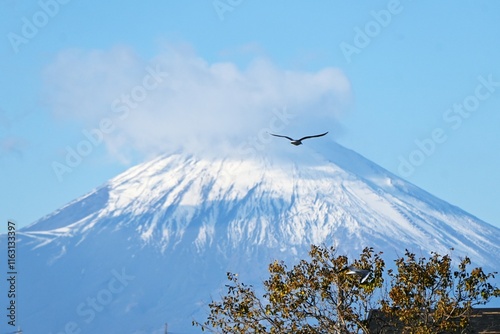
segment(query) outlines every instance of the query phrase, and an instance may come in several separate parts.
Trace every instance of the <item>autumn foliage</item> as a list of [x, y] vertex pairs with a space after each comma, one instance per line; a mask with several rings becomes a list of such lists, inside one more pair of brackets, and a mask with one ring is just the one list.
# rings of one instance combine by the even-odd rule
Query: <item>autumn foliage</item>
[[[350, 262], [346, 256], [337, 254], [334, 248], [311, 246], [310, 260], [303, 260], [289, 269], [285, 263], [276, 261], [269, 265], [269, 278], [263, 282], [264, 295], [258, 296], [254, 288], [239, 281], [237, 274], [228, 273], [227, 294], [222, 296], [220, 301], [213, 301], [209, 304], [210, 312], [205, 322], [192, 322], [203, 330], [218, 333], [459, 333], [466, 328], [472, 307], [486, 303], [492, 298], [500, 296], [500, 290], [489, 283], [494, 273], [485, 274], [480, 267], [469, 271], [470, 259], [462, 259], [457, 269], [453, 270], [451, 256], [432, 253], [429, 259], [422, 257], [418, 258], [407, 250], [405, 256], [395, 260], [395, 269], [389, 269], [385, 274], [385, 264], [380, 253], [375, 253], [372, 248], [365, 248], [358, 258]], [[364, 281], [346, 268], [351, 267], [369, 270], [371, 275]], [[384, 283], [384, 276], [388, 282]]]
[[475, 268], [468, 272], [467, 267], [472, 263], [468, 257], [461, 260], [456, 271], [452, 267], [452, 258], [448, 255], [442, 256], [436, 253], [432, 253], [429, 259], [422, 257], [417, 259], [413, 253], [406, 251], [405, 257], [396, 260], [396, 271], [389, 270], [388, 274], [391, 280], [389, 293], [380, 300], [382, 313], [387, 315], [389, 328], [399, 328], [399, 333], [460, 333], [468, 327], [472, 307], [485, 304], [492, 298], [500, 296], [500, 291], [489, 283], [490, 278], [494, 278], [494, 273], [485, 274], [481, 268]]

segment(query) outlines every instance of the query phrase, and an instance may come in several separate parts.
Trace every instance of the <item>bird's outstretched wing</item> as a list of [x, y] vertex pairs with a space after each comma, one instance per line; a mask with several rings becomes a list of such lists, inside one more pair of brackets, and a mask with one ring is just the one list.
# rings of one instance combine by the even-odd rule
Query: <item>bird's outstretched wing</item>
[[299, 141], [305, 140], [306, 139], [320, 137], [325, 135], [328, 134], [328, 131], [322, 134], [309, 136], [306, 136], [298, 140]]
[[368, 278], [371, 272], [370, 270], [366, 269], [361, 269], [351, 266], [349, 267], [347, 267], [348, 272], [345, 274], [350, 275], [357, 275], [360, 279], [360, 283], [364, 283]]
[[290, 137], [282, 135], [280, 135], [269, 133], [271, 135], [276, 137], [280, 137], [285, 138], [291, 141], [294, 141], [294, 139], [290, 138]]

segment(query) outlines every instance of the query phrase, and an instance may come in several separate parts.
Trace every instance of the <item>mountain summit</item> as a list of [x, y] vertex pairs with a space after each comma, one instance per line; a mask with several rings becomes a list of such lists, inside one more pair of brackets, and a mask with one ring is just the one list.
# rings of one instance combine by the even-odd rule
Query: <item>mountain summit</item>
[[311, 244], [333, 245], [341, 252], [355, 257], [366, 245], [383, 251], [389, 260], [403, 253], [405, 248], [421, 254], [434, 251], [444, 254], [454, 248], [453, 257], [468, 255], [476, 264], [489, 269], [500, 260], [500, 230], [410, 184], [359, 155], [335, 143], [330, 143], [321, 150], [303, 146], [249, 157], [203, 158], [180, 152], [159, 157], [130, 169], [91, 192], [19, 232], [18, 250], [22, 275], [19, 288], [20, 325], [26, 332], [49, 333], [111, 333], [163, 333], [165, 322], [175, 332], [196, 332], [190, 325], [192, 318], [205, 319], [210, 296], [216, 298], [228, 271], [239, 273], [245, 282], [258, 283], [266, 277], [267, 264], [275, 259], [294, 261], [306, 255]]

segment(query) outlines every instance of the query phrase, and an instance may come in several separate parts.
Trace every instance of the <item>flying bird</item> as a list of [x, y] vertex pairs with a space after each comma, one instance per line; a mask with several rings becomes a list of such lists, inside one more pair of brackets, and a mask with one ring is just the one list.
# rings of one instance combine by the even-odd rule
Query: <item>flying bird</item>
[[329, 132], [325, 132], [325, 133], [317, 135], [307, 136], [301, 138], [297, 140], [289, 137], [287, 136], [275, 134], [269, 133], [271, 135], [276, 137], [280, 137], [285, 138], [291, 141], [291, 144], [296, 146], [301, 145], [302, 145], [302, 141], [306, 139], [320, 137], [325, 135]]
[[357, 275], [360, 279], [360, 283], [364, 283], [368, 278], [370, 274], [371, 271], [366, 269], [359, 269], [355, 267], [351, 266], [346, 269], [349, 271], [345, 274], [350, 275]]

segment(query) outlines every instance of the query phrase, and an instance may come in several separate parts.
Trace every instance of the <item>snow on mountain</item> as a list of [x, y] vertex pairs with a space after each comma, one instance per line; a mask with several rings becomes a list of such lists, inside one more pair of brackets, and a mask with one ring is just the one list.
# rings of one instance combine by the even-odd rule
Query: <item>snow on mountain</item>
[[[19, 264], [19, 324], [26, 333], [163, 333], [164, 322], [168, 322], [170, 331], [181, 333], [198, 331], [190, 326], [193, 318], [203, 320], [208, 312], [207, 305], [211, 297], [216, 298], [225, 281], [226, 271], [240, 273], [244, 281], [257, 283], [266, 278], [267, 264], [275, 259], [293, 261], [305, 256], [311, 244], [335, 245], [340, 251], [354, 257], [367, 245], [383, 251], [388, 259], [393, 259], [407, 248], [420, 254], [436, 251], [444, 255], [453, 247], [455, 257], [467, 255], [490, 272], [500, 259], [500, 230], [410, 184], [357, 154], [337, 144], [329, 143], [326, 147], [315, 150], [306, 147], [280, 147], [283, 153], [267, 152], [250, 157], [202, 158], [180, 152], [160, 157], [132, 168], [91, 192], [19, 232], [18, 252]], [[1, 245], [7, 241], [2, 235]]]

